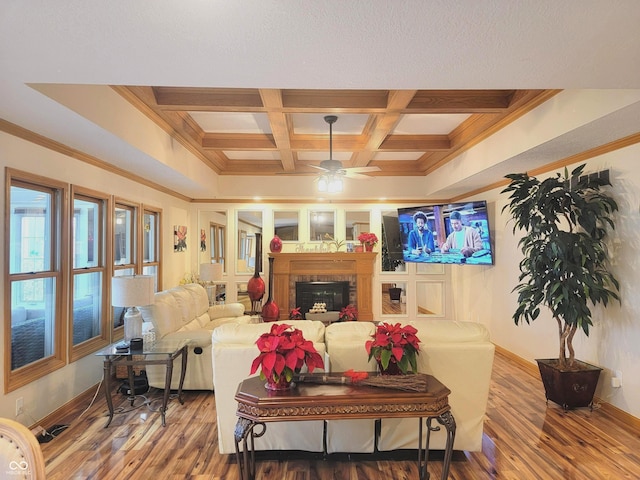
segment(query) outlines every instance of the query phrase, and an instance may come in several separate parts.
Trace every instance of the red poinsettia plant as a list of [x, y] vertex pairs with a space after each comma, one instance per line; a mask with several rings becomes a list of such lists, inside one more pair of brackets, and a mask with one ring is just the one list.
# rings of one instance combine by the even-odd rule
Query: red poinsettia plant
[[373, 339], [366, 342], [365, 347], [370, 359], [376, 359], [385, 371], [392, 363], [396, 364], [400, 371], [405, 374], [409, 372], [417, 373], [417, 356], [419, 353], [419, 345], [420, 341], [416, 335], [417, 331], [413, 326], [409, 325], [403, 326], [399, 323], [393, 325], [385, 322], [380, 322], [376, 328], [376, 332], [372, 335]]
[[300, 320], [304, 317], [303, 316], [300, 310], [301, 310], [301, 307], [297, 307], [293, 309], [292, 309], [289, 314], [289, 319], [292, 320]]
[[340, 311], [339, 316], [339, 320], [344, 322], [345, 321], [356, 321], [358, 317], [358, 311], [355, 305], [349, 305], [343, 307]]
[[367, 232], [363, 232], [358, 235], [358, 241], [359, 241], [364, 245], [368, 245], [375, 246], [378, 242], [379, 241], [375, 233]]
[[283, 375], [290, 382], [295, 372], [299, 372], [305, 363], [310, 373], [316, 368], [324, 368], [324, 361], [313, 345], [311, 341], [305, 340], [300, 330], [284, 324], [273, 324], [269, 332], [261, 335], [256, 342], [261, 353], [254, 359], [252, 364], [250, 374], [254, 374], [260, 366], [260, 379], [270, 379], [277, 383]]

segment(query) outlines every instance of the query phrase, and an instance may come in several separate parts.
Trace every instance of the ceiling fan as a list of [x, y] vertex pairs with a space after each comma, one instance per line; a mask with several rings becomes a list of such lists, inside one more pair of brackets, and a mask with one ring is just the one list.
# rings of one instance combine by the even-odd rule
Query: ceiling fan
[[370, 177], [362, 174], [369, 172], [380, 171], [380, 168], [376, 166], [362, 167], [344, 167], [340, 161], [333, 159], [332, 152], [332, 125], [337, 121], [338, 117], [334, 115], [328, 115], [323, 118], [329, 125], [329, 141], [330, 146], [329, 159], [323, 161], [318, 165], [310, 165], [310, 167], [318, 169], [324, 172], [318, 179], [321, 183], [323, 176], [331, 178], [343, 177], [358, 179], [369, 179]]

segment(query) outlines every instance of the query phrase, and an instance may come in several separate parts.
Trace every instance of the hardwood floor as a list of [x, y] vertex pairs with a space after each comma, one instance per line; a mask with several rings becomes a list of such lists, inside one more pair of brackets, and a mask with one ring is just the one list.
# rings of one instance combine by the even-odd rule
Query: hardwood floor
[[[457, 455], [452, 464], [449, 478], [454, 480], [593, 479], [640, 479], [640, 432], [612, 416], [603, 409], [581, 409], [565, 412], [555, 404], [546, 405], [540, 381], [501, 355], [496, 353], [482, 451]], [[101, 391], [94, 404], [81, 416], [87, 405], [83, 405], [59, 423], [68, 423], [69, 427], [50, 442], [42, 445], [47, 467], [47, 480], [106, 479], [236, 479], [238, 474], [234, 456], [223, 456], [218, 453], [214, 394], [207, 392], [185, 392], [185, 406], [172, 399], [167, 414], [167, 426], [162, 428], [159, 414], [144, 407], [116, 415], [108, 428], [104, 429], [106, 405]], [[258, 462], [257, 478], [267, 480], [409, 480], [418, 478], [415, 460], [352, 460], [307, 459], [283, 460], [265, 460]], [[441, 460], [430, 461], [431, 479], [440, 478]], [[153, 408], [160, 404], [160, 391], [152, 391]], [[128, 407], [127, 400], [117, 395], [115, 406]]]

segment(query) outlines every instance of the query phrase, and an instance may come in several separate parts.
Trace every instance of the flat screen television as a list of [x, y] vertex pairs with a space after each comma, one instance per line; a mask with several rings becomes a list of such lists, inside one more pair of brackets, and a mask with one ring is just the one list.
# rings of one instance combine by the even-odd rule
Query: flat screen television
[[436, 205], [430, 205], [402, 208], [398, 208], [398, 220], [402, 245], [404, 262], [480, 265], [493, 265], [493, 255], [486, 201], [474, 201]]

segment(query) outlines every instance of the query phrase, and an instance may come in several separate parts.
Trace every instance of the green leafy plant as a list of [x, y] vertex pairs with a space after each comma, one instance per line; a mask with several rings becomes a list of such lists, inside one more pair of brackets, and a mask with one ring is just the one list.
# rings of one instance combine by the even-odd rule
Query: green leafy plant
[[[541, 305], [549, 308], [558, 325], [559, 339], [559, 368], [569, 370], [575, 367], [575, 353], [572, 343], [575, 334], [579, 328], [588, 336], [592, 321], [592, 313], [589, 306], [601, 303], [606, 307], [610, 299], [618, 299], [619, 283], [612, 273], [608, 271], [608, 254], [605, 242], [607, 227], [614, 228], [613, 213], [619, 208], [614, 199], [602, 192], [601, 188], [610, 183], [594, 176], [582, 176], [585, 165], [581, 165], [568, 174], [566, 167], [563, 176], [559, 174], [541, 181], [524, 173], [506, 175], [511, 182], [501, 193], [509, 193], [509, 202], [502, 210], [508, 209], [514, 222], [514, 233], [521, 228], [525, 233], [518, 243], [524, 256], [519, 265], [520, 271], [519, 284], [512, 290], [518, 292], [518, 305], [513, 317], [516, 325], [525, 320], [528, 324], [539, 316]], [[571, 178], [580, 179], [572, 185]]]

